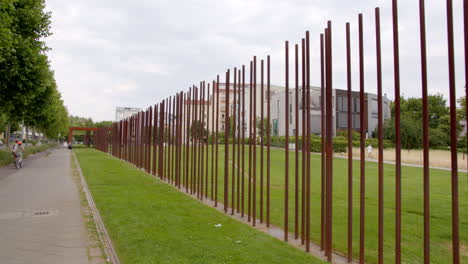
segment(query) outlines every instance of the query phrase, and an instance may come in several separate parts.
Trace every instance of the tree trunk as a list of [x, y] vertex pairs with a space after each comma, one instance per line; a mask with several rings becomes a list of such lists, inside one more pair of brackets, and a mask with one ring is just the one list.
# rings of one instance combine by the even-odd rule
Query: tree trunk
[[8, 124], [6, 129], [5, 138], [6, 142], [6, 146], [9, 147], [10, 131], [10, 125]]
[[28, 146], [29, 142], [29, 127], [25, 127], [26, 136], [25, 140], [26, 144], [26, 148]]

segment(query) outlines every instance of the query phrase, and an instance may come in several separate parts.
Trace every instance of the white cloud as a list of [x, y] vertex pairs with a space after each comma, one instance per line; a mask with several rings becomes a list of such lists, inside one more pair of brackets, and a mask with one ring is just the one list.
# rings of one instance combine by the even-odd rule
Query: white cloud
[[[338, 87], [346, 87], [344, 34], [346, 22], [351, 22], [352, 36], [352, 48], [353, 88], [358, 89], [359, 82], [358, 73], [357, 18], [359, 11], [364, 14], [366, 90], [376, 91], [374, 7], [381, 6], [384, 92], [393, 95], [393, 60], [391, 0], [330, 1], [310, 0], [275, 1], [257, 0], [183, 0], [179, 1], [159, 0], [155, 1], [145, 0], [128, 1], [118, 0], [78, 0], [72, 1], [46, 0], [47, 8], [52, 11], [52, 30], [55, 34], [46, 40], [51, 49], [50, 56], [60, 90], [72, 114], [91, 117], [96, 120], [113, 119], [114, 108], [119, 105], [147, 107], [201, 80], [213, 80], [218, 73], [222, 77], [228, 67], [247, 65], [255, 54], [259, 60], [271, 54], [272, 83], [284, 85], [284, 40], [289, 39], [292, 55], [294, 43], [299, 43], [307, 29], [311, 34], [311, 80], [313, 85], [319, 84], [319, 36], [329, 19], [333, 20], [334, 84]], [[418, 5], [416, 1], [399, 1], [402, 92], [407, 96], [420, 96], [420, 90]], [[427, 1], [428, 56], [429, 88], [431, 93], [440, 92], [447, 96], [447, 60], [445, 4], [440, 1]], [[463, 89], [463, 48], [462, 1], [454, 1], [457, 74], [457, 91], [460, 96]]]

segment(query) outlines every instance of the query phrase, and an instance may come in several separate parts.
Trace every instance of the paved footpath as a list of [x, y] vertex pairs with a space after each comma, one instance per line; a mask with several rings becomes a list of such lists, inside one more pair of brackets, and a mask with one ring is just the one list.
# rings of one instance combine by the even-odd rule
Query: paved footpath
[[23, 169], [17, 170], [10, 166], [0, 168], [0, 264], [32, 263], [63, 264], [88, 264], [87, 241], [87, 235], [83, 219], [80, 210], [80, 202], [78, 189], [72, 178], [70, 151], [66, 149], [55, 149], [49, 155], [25, 160]]

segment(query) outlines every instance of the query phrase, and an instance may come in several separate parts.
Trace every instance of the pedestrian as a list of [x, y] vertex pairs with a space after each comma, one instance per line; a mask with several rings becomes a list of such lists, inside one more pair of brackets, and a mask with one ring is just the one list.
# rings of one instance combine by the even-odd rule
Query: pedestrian
[[369, 144], [367, 148], [368, 156], [368, 158], [371, 158], [371, 153], [372, 155], [373, 148], [371, 144]]

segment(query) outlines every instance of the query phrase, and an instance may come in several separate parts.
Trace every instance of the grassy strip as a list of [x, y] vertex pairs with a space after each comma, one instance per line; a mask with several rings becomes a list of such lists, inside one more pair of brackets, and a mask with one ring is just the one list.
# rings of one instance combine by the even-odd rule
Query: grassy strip
[[[402, 259], [408, 263], [423, 263], [423, 169], [418, 167], [402, 166]], [[450, 263], [452, 258], [451, 245], [452, 234], [451, 225], [451, 172], [446, 170], [430, 169], [431, 251], [431, 263]], [[347, 159], [335, 158], [333, 164], [333, 249], [343, 253], [347, 252], [347, 248], [348, 170]], [[365, 221], [365, 257], [366, 263], [377, 263], [378, 229], [378, 173], [377, 162], [366, 162], [365, 174], [366, 180], [365, 204], [366, 208]], [[390, 263], [394, 262], [395, 242], [395, 165], [384, 164], [384, 261]], [[284, 149], [271, 149], [271, 219], [273, 224], [284, 227], [284, 173]], [[311, 240], [320, 244], [321, 184], [321, 164], [319, 155], [311, 155]], [[468, 263], [468, 229], [468, 179], [466, 173], [459, 173], [459, 199], [461, 254], [463, 262]], [[359, 160], [354, 160], [353, 167], [353, 253], [356, 260], [359, 256], [359, 227], [360, 171]], [[294, 230], [294, 198], [295, 154], [291, 151], [289, 165], [290, 188], [289, 193], [289, 232]], [[220, 146], [219, 151], [218, 178], [218, 200], [223, 203], [224, 189], [224, 146]], [[257, 186], [257, 217], [260, 217], [260, 153], [258, 149], [256, 178]], [[232, 163], [232, 144], [229, 153], [229, 205], [231, 205]], [[245, 149], [245, 207], [247, 211], [247, 195], [248, 145]], [[211, 145], [209, 151], [209, 175], [208, 182], [211, 182]], [[266, 184], [266, 168], [264, 174], [264, 184]], [[177, 167], [185, 164], [177, 162]], [[299, 207], [301, 196], [299, 192]], [[211, 187], [208, 192], [211, 196]]]
[[[31, 146], [26, 148], [24, 154], [24, 158], [26, 158], [30, 155], [42, 152], [48, 149], [56, 146], [56, 144], [41, 144], [43, 145]], [[12, 154], [10, 149], [0, 149], [0, 167], [8, 165], [13, 163], [14, 162], [14, 158]]]
[[[81, 167], [100, 213], [113, 241], [120, 259], [124, 263], [324, 263], [313, 258], [302, 251], [251, 228], [181, 193], [175, 189], [125, 163], [93, 149], [75, 149]], [[214, 226], [221, 223], [221, 227]]]

